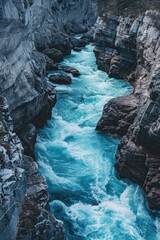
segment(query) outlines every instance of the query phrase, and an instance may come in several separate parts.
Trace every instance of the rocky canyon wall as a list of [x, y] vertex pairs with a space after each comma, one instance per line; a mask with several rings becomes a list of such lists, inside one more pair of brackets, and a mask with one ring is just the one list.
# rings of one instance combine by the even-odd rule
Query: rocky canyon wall
[[153, 1], [147, 0], [133, 0], [135, 1], [129, 0], [97, 0], [99, 15], [101, 15], [104, 13], [109, 12], [117, 16], [130, 17], [136, 17], [144, 13], [145, 13], [146, 10], [160, 10], [160, 7], [159, 0], [151, 0]]
[[[60, 50], [60, 55], [70, 54], [72, 45], [69, 34], [81, 33], [87, 31], [93, 24], [96, 18], [95, 9], [95, 5], [92, 1], [76, 0], [65, 1], [55, 0], [0, 0], [0, 96], [0, 115], [0, 163], [1, 167], [0, 172], [0, 239], [4, 240], [13, 239], [57, 239], [61, 240], [65, 239], [62, 225], [51, 215], [48, 200], [47, 186], [45, 181], [38, 172], [36, 164], [30, 156], [34, 157], [34, 145], [36, 137], [36, 128], [41, 127], [51, 115], [52, 108], [56, 102], [56, 94], [54, 89], [46, 80], [46, 64], [52, 62], [43, 52], [47, 48], [54, 48], [54, 51]], [[24, 149], [18, 137], [19, 136], [23, 144]], [[24, 155], [24, 151], [28, 156]]]
[[35, 117], [46, 103], [48, 98], [47, 89], [45, 78], [46, 60], [44, 55], [36, 50], [40, 50], [53, 47], [58, 49], [67, 54], [70, 53], [71, 49], [70, 38], [66, 32], [81, 32], [86, 30], [92, 24], [95, 19], [95, 8], [91, 1], [87, 1], [82, 0], [76, 1], [44, 1], [40, 0], [36, 1], [26, 1], [6, 0], [8, 1], [1, 0], [1, 16], [1, 27], [0, 25], [1, 33], [0, 49], [1, 53], [0, 66], [1, 74], [0, 79], [1, 83], [1, 87], [0, 91], [3, 96], [7, 98], [14, 124], [14, 128], [18, 130], [20, 129]]
[[160, 94], [159, 90], [160, 78], [160, 64], [159, 60], [160, 46], [160, 27], [159, 25], [160, 13], [157, 11], [150, 10], [136, 18], [114, 16], [110, 13], [106, 13], [97, 21], [97, 29], [95, 35], [95, 52], [99, 68], [109, 73], [110, 77], [122, 78], [131, 82], [134, 88], [133, 93], [128, 96], [115, 99], [110, 101], [104, 108], [102, 116], [97, 126], [97, 130], [103, 131], [109, 134], [116, 134], [123, 136], [116, 155], [117, 160], [116, 165], [118, 176], [122, 178], [128, 178], [141, 185], [145, 192], [151, 209], [160, 209], [160, 175], [159, 171], [160, 165], [159, 149], [160, 143], [160, 135], [159, 131], [160, 123]]

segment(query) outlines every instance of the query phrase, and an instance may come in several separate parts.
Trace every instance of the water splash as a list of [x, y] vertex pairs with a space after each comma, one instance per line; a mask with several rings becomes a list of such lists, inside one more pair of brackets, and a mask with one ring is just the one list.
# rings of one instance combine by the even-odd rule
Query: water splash
[[68, 240], [160, 240], [160, 220], [155, 213], [150, 212], [146, 206], [146, 201], [140, 188], [132, 183], [117, 180], [115, 176], [114, 164], [115, 162], [115, 153], [120, 139], [108, 137], [95, 131], [95, 127], [101, 115], [104, 104], [114, 97], [126, 95], [132, 91], [131, 86], [123, 81], [108, 78], [106, 73], [97, 70], [95, 58], [92, 45], [89, 45], [79, 53], [72, 52], [71, 56], [67, 57], [62, 64], [75, 67], [81, 72], [81, 76], [77, 78], [73, 78], [73, 84], [70, 86], [57, 86], [58, 96], [58, 103], [54, 109], [52, 118], [43, 129], [39, 131], [36, 147], [35, 149], [38, 162], [41, 173], [46, 177], [49, 189], [51, 209], [57, 218], [63, 221], [65, 227]]

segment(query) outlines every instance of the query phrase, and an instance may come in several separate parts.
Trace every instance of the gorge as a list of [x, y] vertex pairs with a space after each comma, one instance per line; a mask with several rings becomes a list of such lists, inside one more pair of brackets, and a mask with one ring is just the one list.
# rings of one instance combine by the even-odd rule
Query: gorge
[[94, 130], [102, 111], [103, 105], [111, 99], [115, 97], [129, 94], [133, 88], [122, 80], [118, 80], [108, 77], [106, 73], [97, 70], [95, 57], [93, 51], [93, 46], [87, 45], [80, 53], [73, 52], [60, 64], [77, 68], [81, 74], [78, 78], [74, 76], [72, 85], [57, 86], [57, 103], [53, 110], [52, 117], [44, 128], [39, 131], [38, 137], [35, 149], [40, 172], [46, 177], [50, 198], [51, 209], [55, 216], [64, 223], [67, 240], [96, 240], [113, 239], [117, 240], [126, 239], [158, 239], [159, 233], [158, 227], [159, 222], [158, 213], [153, 214], [147, 210], [146, 201], [139, 187], [127, 181], [119, 181], [116, 177], [114, 169], [115, 155], [119, 139], [115, 137], [109, 137]]
[[[159, 116], [159, 38], [160, 34], [159, 17], [159, 1], [135, 1], [135, 7], [131, 1], [119, 0], [112, 1], [58, 0], [26, 0], [22, 1], [12, 0], [0, 0], [0, 52], [0, 82], [0, 116], [1, 138], [0, 151], [1, 160], [0, 179], [0, 240], [15, 239], [84, 239], [159, 239], [159, 213], [148, 209], [160, 210], [160, 206]], [[56, 87], [58, 95], [53, 85], [46, 80], [47, 70], [53, 74], [62, 73], [73, 85]], [[63, 71], [71, 71], [66, 66], [77, 68], [81, 75], [77, 78]], [[92, 45], [84, 46], [94, 41], [94, 50], [99, 70], [97, 69]], [[146, 194], [147, 202], [144, 197], [141, 188], [132, 183], [140, 184]], [[42, 127], [51, 116], [51, 120], [40, 130], [37, 137], [37, 130]], [[117, 160], [115, 173], [113, 167], [115, 162], [115, 152]], [[99, 120], [103, 106], [106, 102], [102, 116]], [[133, 92], [129, 84], [119, 78], [129, 82], [133, 87]], [[43, 176], [39, 173], [35, 157], [39, 165], [39, 169]], [[61, 222], [54, 218], [64, 221], [64, 229]], [[118, 181], [116, 177], [126, 179]], [[98, 7], [99, 15], [96, 23]], [[78, 37], [74, 34], [84, 34]], [[51, 115], [52, 108], [56, 105]], [[123, 139], [117, 139], [117, 135]], [[57, 65], [64, 58], [63, 62]], [[37, 140], [36, 149], [34, 146]]]

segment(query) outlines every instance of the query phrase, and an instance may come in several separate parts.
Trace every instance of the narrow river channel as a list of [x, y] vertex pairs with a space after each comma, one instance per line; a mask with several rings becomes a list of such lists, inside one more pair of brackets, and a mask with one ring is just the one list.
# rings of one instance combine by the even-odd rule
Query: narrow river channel
[[160, 239], [160, 224], [154, 213], [147, 210], [146, 201], [140, 188], [129, 181], [120, 181], [116, 179], [114, 166], [115, 160], [115, 154], [119, 139], [102, 134], [95, 131], [96, 125], [101, 115], [104, 104], [114, 97], [127, 95], [132, 91], [132, 87], [127, 83], [121, 80], [111, 79], [104, 72], [97, 70], [96, 61], [93, 51], [93, 45], [88, 45], [80, 52], [74, 52], [63, 61], [61, 65], [71, 66], [76, 68], [80, 71], [81, 76], [77, 78], [73, 78], [73, 84], [68, 86], [57, 86], [58, 97], [58, 101], [53, 111], [52, 119], [48, 121], [47, 125], [39, 131], [38, 137], [35, 149], [40, 171], [47, 181], [50, 195], [50, 202], [51, 208], [54, 214], [58, 219], [63, 221], [67, 236], [67, 240], [156, 240]]

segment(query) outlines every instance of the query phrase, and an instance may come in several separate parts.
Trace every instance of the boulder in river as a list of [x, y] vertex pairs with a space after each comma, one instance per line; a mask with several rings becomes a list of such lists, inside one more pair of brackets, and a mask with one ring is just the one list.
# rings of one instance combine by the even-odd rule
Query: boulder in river
[[49, 81], [56, 84], [66, 84], [67, 85], [72, 83], [71, 77], [66, 75], [58, 74], [53, 74], [55, 75], [51, 75], [49, 78]]
[[62, 69], [64, 72], [70, 73], [75, 77], [80, 76], [80, 73], [76, 68], [68, 66], [63, 66], [58, 69]]
[[79, 52], [81, 51], [81, 48], [77, 47], [73, 47], [73, 50]]

